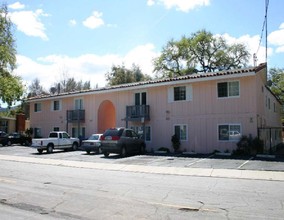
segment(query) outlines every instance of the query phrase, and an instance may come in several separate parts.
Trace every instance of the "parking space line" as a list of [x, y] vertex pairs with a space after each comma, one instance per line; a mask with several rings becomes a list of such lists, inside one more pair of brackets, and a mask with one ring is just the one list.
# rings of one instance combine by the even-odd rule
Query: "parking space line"
[[255, 157], [252, 157], [250, 158], [238, 167], [237, 169], [239, 169], [245, 165], [251, 160]]
[[191, 166], [199, 162], [201, 162], [205, 160], [214, 156], [216, 154], [213, 154], [205, 158], [201, 159], [198, 160], [193, 162], [186, 165], [184, 166], [187, 167]]

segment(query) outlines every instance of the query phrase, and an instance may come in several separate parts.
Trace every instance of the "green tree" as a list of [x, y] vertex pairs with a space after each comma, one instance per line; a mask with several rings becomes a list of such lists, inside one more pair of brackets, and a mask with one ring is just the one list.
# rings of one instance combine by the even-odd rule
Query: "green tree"
[[162, 50], [161, 54], [158, 58], [154, 59], [154, 70], [157, 74], [157, 76], [167, 77], [180, 76], [200, 72], [211, 72], [231, 69], [234, 68], [240, 68], [245, 66], [250, 56], [249, 52], [243, 44], [235, 44], [229, 45], [223, 37], [219, 36], [213, 36], [213, 34], [205, 30], [195, 32], [189, 37], [184, 36], [178, 41], [170, 40]]
[[29, 90], [28, 97], [32, 97], [44, 94], [46, 94], [48, 93], [44, 91], [43, 87], [40, 83], [40, 80], [37, 78], [36, 77], [28, 88]]
[[0, 86], [0, 100], [5, 103], [7, 103], [10, 107], [15, 101], [19, 101], [24, 91], [22, 83], [21, 78], [12, 74], [12, 73], [16, 66], [16, 54], [15, 41], [12, 32], [12, 27], [13, 27], [12, 23], [8, 17], [7, 5], [3, 4], [0, 9]]
[[282, 103], [284, 103], [284, 68], [271, 68], [269, 71], [269, 84], [270, 88], [275, 95], [279, 98]]
[[121, 84], [137, 82], [151, 80], [151, 78], [149, 75], [145, 74], [143, 74], [141, 70], [137, 65], [133, 64], [131, 69], [127, 69], [124, 64], [116, 66], [114, 65], [113, 64], [111, 71], [105, 74], [107, 82], [108, 80], [108, 85], [112, 86]]

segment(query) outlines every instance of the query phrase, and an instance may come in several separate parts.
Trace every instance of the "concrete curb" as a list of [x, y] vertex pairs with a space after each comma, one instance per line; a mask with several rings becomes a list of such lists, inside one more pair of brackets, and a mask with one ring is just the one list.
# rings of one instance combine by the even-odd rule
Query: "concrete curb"
[[227, 169], [200, 168], [173, 167], [148, 166], [140, 165], [115, 164], [109, 163], [98, 163], [78, 161], [73, 161], [53, 159], [40, 158], [26, 157], [6, 155], [0, 155], [0, 160], [39, 164], [80, 168], [95, 169], [114, 171], [136, 172], [157, 174], [172, 175], [194, 176], [205, 177], [232, 178], [241, 179], [267, 180], [274, 181], [284, 181], [284, 172], [272, 171], [245, 170]]

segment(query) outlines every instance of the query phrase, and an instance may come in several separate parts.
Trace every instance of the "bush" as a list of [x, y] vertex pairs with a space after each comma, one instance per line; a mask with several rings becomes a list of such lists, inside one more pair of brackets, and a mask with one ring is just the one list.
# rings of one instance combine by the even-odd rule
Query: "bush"
[[238, 155], [254, 155], [259, 153], [263, 153], [263, 141], [256, 137], [253, 140], [251, 136], [248, 136], [250, 137], [244, 135], [244, 136], [240, 137], [242, 138], [237, 142], [237, 148], [233, 153], [233, 154]]
[[179, 150], [180, 146], [180, 141], [176, 134], [174, 134], [171, 139], [172, 145], [174, 149], [175, 153], [176, 152]]

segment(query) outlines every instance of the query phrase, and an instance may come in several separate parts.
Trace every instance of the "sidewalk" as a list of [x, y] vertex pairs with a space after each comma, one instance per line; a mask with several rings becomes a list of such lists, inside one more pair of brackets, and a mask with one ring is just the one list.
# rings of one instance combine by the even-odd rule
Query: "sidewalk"
[[273, 181], [284, 181], [284, 172], [272, 171], [262, 171], [248, 170], [226, 169], [200, 168], [173, 167], [152, 166], [120, 164], [98, 163], [77, 161], [73, 161], [53, 159], [38, 158], [30, 157], [26, 157], [7, 155], [0, 155], [0, 160], [22, 162], [27, 163], [44, 164], [49, 165], [70, 167], [83, 168], [94, 169], [107, 170], [118, 171], [133, 172], [148, 173], [170, 175], [196, 176], [205, 177], [233, 178], [240, 179], [270, 180]]

